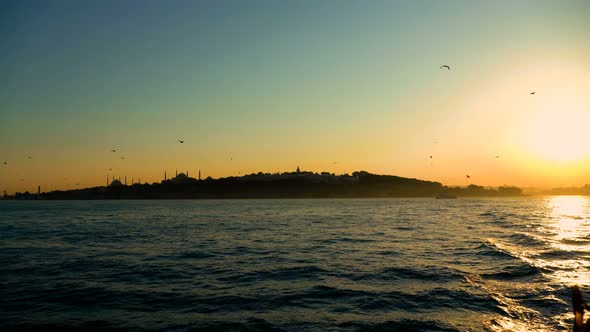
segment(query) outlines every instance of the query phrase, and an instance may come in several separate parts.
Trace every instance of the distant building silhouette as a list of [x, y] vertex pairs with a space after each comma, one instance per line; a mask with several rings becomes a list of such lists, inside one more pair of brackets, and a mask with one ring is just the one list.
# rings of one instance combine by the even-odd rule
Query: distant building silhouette
[[198, 179], [199, 180], [201, 180], [201, 171], [199, 168]]
[[297, 166], [296, 173], [300, 173], [300, 169], [299, 166]]
[[171, 179], [171, 182], [176, 184], [183, 183], [187, 183], [194, 182], [195, 180], [194, 178], [190, 178], [189, 176], [184, 173], [179, 173], [175, 178]]
[[113, 187], [118, 187], [123, 185], [120, 180], [116, 179], [115, 179], [111, 182], [110, 186]]

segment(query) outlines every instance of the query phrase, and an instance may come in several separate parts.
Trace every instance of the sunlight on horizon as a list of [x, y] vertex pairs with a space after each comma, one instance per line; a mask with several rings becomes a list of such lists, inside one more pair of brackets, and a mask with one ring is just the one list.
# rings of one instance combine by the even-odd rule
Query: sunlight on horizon
[[526, 144], [532, 153], [550, 162], [574, 162], [586, 158], [590, 156], [590, 135], [587, 129], [588, 123], [590, 123], [590, 113], [586, 108], [582, 98], [575, 96], [569, 96], [550, 96], [539, 109], [531, 118], [526, 130]]

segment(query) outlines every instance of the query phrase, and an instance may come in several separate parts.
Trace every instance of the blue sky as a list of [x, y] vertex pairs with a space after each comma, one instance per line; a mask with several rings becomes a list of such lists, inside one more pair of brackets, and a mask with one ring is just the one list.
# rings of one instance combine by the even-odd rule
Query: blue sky
[[[501, 172], [482, 163], [475, 149], [481, 146], [485, 155], [519, 153], [512, 143], [490, 138], [500, 136], [520, 140], [493, 122], [500, 118], [506, 123], [522, 104], [502, 105], [502, 111], [495, 113], [489, 103], [512, 98], [498, 84], [506, 77], [520, 78], [523, 72], [531, 73], [527, 63], [532, 61], [541, 72], [561, 62], [563, 70], [554, 77], [577, 75], [575, 84], [586, 88], [590, 53], [590, 2], [584, 1], [152, 1], [0, 1], [0, 86], [0, 159], [11, 163], [0, 171], [0, 185], [12, 190], [45, 185], [101, 184], [108, 170], [116, 175], [141, 176], [150, 181], [158, 181], [164, 169], [201, 169], [215, 177], [255, 171], [286, 171], [298, 166], [318, 171], [351, 172], [358, 169], [460, 183], [466, 171], [481, 175], [480, 182], [493, 185], [520, 180], [522, 185], [539, 183], [552, 166], [540, 167], [527, 179], [508, 177], [510, 167], [525, 173], [532, 166], [515, 157], [503, 164]], [[575, 178], [565, 176], [554, 184], [579, 184], [587, 180], [577, 173]], [[447, 158], [431, 166], [424, 156], [440, 153]], [[488, 101], [468, 101], [482, 91], [488, 92]], [[581, 108], [588, 110], [587, 99], [574, 95]], [[483, 137], [476, 135], [491, 126], [496, 134]], [[564, 174], [581, 167], [577, 165], [560, 166]], [[440, 64], [451, 64], [451, 72], [439, 71]], [[115, 147], [126, 159], [110, 153]], [[466, 117], [472, 123], [465, 129]], [[183, 146], [176, 139], [186, 139]]]

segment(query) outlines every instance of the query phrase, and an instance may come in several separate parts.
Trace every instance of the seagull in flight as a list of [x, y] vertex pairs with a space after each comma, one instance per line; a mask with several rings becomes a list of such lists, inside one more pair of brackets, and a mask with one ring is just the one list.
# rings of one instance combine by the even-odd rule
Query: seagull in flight
[[535, 93], [537, 92], [534, 91], [530, 92], [530, 95], [535, 95]]
[[120, 158], [124, 160], [126, 158], [124, 156], [120, 156], [122, 157]]
[[434, 157], [431, 155], [428, 157], [431, 159]]
[[115, 149], [111, 149], [111, 153], [112, 151], [113, 153], [117, 151]]
[[451, 70], [450, 66], [448, 65], [444, 65], [440, 66], [440, 69], [446, 68], [447, 70]]
[[2, 163], [5, 165], [7, 165], [7, 162]]
[[182, 144], [183, 142], [184, 144], [184, 140], [180, 140], [179, 138], [178, 142]]

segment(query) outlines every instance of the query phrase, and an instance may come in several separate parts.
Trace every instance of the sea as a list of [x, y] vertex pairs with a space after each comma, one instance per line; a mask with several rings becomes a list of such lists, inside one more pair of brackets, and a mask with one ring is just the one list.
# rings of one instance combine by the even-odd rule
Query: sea
[[502, 331], [564, 331], [572, 329], [571, 285], [577, 284], [590, 299], [590, 198], [574, 196], [544, 197], [432, 199], [305, 199], [217, 200], [43, 201], [0, 201], [0, 331], [56, 330], [71, 331]]

